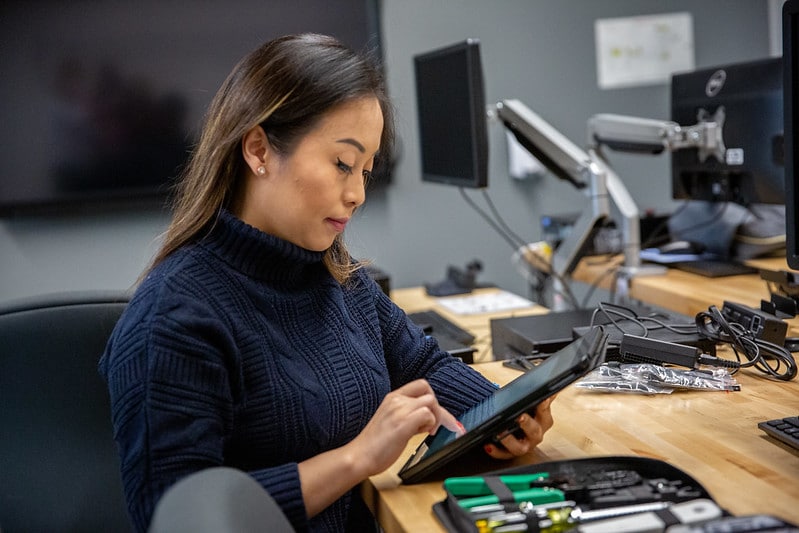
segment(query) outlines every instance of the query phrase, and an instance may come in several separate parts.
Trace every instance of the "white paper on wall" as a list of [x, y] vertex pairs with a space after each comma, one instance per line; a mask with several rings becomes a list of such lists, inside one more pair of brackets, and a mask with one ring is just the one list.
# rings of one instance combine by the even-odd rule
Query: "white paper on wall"
[[694, 57], [693, 20], [690, 13], [665, 14], [595, 20], [595, 33], [597, 64], [598, 86], [602, 89], [669, 83], [672, 73], [693, 70], [695, 66]]

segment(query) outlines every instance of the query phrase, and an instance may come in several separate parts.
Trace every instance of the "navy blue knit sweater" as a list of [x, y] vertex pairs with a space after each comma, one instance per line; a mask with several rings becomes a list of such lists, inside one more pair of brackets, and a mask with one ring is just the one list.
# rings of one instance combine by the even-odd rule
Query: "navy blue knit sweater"
[[224, 465], [246, 470], [271, 494], [297, 530], [344, 531], [353, 520], [350, 510], [363, 508], [355, 489], [309, 521], [300, 490], [297, 463], [350, 441], [362, 430], [388, 391], [420, 377], [428, 379], [442, 405], [457, 414], [495, 390], [493, 385], [467, 366], [442, 351], [393, 304], [361, 269], [345, 287], [335, 281], [322, 265], [322, 253], [309, 251], [257, 230], [224, 211], [212, 230], [199, 242], [180, 249], [155, 268], [140, 285], [112, 335], [99, 367], [109, 386], [114, 430], [120, 453], [122, 477], [130, 513], [136, 529], [145, 532], [158, 499], [176, 480], [203, 468]]

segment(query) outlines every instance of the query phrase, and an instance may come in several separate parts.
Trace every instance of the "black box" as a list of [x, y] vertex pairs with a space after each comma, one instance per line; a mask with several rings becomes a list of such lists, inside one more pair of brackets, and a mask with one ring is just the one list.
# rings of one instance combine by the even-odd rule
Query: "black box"
[[[554, 352], [585, 333], [592, 325], [604, 325], [609, 338], [608, 349], [608, 358], [612, 359], [617, 354], [624, 333], [631, 334], [679, 344], [699, 347], [704, 354], [715, 355], [716, 347], [714, 342], [699, 335], [698, 330], [694, 330], [690, 333], [676, 333], [665, 328], [653, 328], [645, 333], [637, 324], [623, 320], [619, 323], [621, 328], [614, 326], [603, 312], [597, 312], [593, 309], [587, 309], [553, 312], [544, 314], [498, 319], [492, 319], [490, 323], [492, 350], [495, 360], [501, 360], [541, 353], [545, 354]], [[677, 315], [671, 315], [657, 311], [656, 318], [661, 322], [674, 325], [694, 325], [693, 319]], [[652, 308], [629, 308], [637, 316], [653, 315]], [[620, 317], [613, 317], [618, 322]], [[684, 331], [691, 328], [680, 328]]]
[[742, 304], [725, 301], [722, 308], [722, 314], [727, 321], [739, 324], [754, 335], [756, 339], [760, 339], [780, 346], [784, 346], [788, 324], [784, 321], [775, 316], [758, 309], [752, 308]]
[[537, 315], [496, 319], [490, 321], [491, 340], [494, 359], [498, 360], [530, 355], [537, 353], [553, 353], [574, 340], [573, 327], [590, 324], [593, 310], [584, 310], [553, 312]]

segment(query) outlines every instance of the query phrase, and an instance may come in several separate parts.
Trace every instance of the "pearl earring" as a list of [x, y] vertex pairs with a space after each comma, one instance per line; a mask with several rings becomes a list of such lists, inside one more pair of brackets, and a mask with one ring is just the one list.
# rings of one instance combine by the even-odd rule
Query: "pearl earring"
[[264, 175], [266, 174], [266, 170], [265, 166], [261, 166], [257, 167], [257, 173], [260, 175]]

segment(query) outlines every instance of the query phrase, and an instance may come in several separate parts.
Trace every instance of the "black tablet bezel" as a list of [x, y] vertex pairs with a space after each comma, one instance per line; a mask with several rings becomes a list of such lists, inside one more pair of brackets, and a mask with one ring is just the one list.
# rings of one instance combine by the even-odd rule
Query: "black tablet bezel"
[[[436, 471], [476, 446], [483, 444], [502, 431], [511, 428], [518, 416], [533, 409], [539, 402], [561, 390], [589, 372], [604, 360], [607, 337], [601, 327], [596, 327], [590, 332], [551, 355], [534, 369], [523, 374], [495, 392], [496, 393], [468, 411], [482, 408], [485, 403], [499, 398], [504, 405], [472, 429], [467, 427], [467, 433], [453, 440], [453, 433], [441, 426], [436, 434], [428, 436], [399, 471], [399, 476], [403, 482], [409, 484], [423, 481]], [[547, 372], [557, 372], [545, 381], [540, 378]], [[458, 419], [465, 419], [466, 413]], [[434, 446], [441, 446], [432, 451]], [[513, 399], [508, 403], [508, 397]]]

